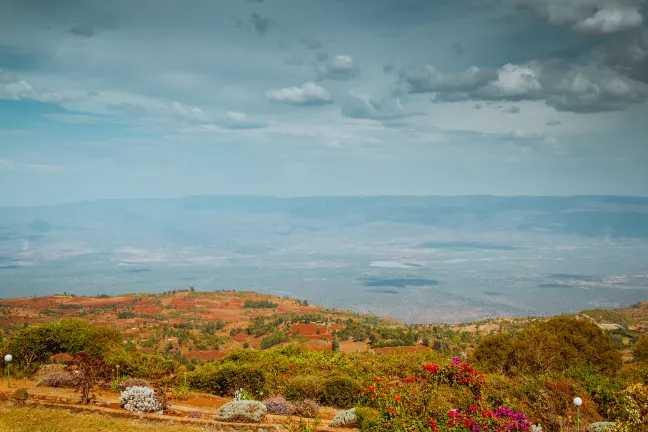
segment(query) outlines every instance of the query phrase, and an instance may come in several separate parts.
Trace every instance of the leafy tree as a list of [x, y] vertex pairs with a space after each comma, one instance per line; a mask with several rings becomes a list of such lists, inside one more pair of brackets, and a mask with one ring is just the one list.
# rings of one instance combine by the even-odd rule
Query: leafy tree
[[511, 355], [515, 347], [513, 339], [507, 335], [501, 334], [490, 335], [484, 338], [473, 353], [471, 360], [475, 362], [480, 369], [490, 372], [502, 372], [507, 366]]
[[332, 351], [337, 352], [341, 351], [340, 350], [340, 344], [338, 336], [337, 331], [334, 331], [333, 333], [332, 346]]
[[492, 371], [503, 370], [510, 374], [539, 374], [550, 371], [562, 371], [571, 367], [588, 366], [605, 375], [615, 375], [622, 367], [621, 357], [610, 338], [594, 323], [570, 317], [556, 317], [545, 321], [532, 324], [513, 339], [508, 340], [507, 336], [499, 334], [485, 338], [476, 349], [473, 355], [474, 360], [484, 368]]
[[648, 362], [648, 336], [642, 336], [636, 346], [634, 350], [634, 357], [636, 361], [643, 362]]

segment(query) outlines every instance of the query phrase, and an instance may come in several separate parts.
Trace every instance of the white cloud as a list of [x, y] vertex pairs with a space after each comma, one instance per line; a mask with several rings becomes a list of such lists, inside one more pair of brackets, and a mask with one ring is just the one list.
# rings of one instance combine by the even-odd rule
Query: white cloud
[[351, 91], [348, 96], [347, 100], [341, 105], [341, 114], [345, 117], [360, 119], [379, 120], [379, 121], [400, 119], [417, 115], [423, 115], [422, 113], [406, 111], [399, 98], [388, 98], [380, 100], [373, 100], [370, 96], [364, 95]]
[[638, 27], [644, 22], [640, 11], [645, 0], [502, 0], [507, 4], [522, 8], [527, 8], [544, 17], [553, 24], [570, 26], [576, 30], [584, 33], [605, 34], [615, 33]]
[[24, 80], [22, 80], [0, 69], [0, 99], [17, 100], [32, 100], [49, 103], [54, 102], [59, 102], [62, 100], [62, 96], [57, 93], [49, 93], [36, 90], [31, 84]]
[[455, 73], [444, 73], [438, 70], [433, 66], [428, 65], [423, 68], [417, 68], [405, 71], [402, 75], [402, 79], [410, 85], [410, 92], [415, 93], [438, 92], [446, 93], [457, 92], [469, 92], [484, 86], [498, 78], [498, 75], [496, 71], [489, 69], [474, 67]]
[[251, 119], [244, 113], [240, 112], [230, 111], [225, 114], [223, 121], [219, 124], [223, 127], [230, 129], [257, 129], [264, 128], [268, 125], [265, 122]]
[[314, 105], [327, 104], [333, 102], [330, 94], [324, 87], [312, 82], [308, 82], [299, 87], [293, 87], [271, 90], [266, 93], [266, 97], [271, 100], [292, 105]]
[[629, 8], [614, 8], [610, 9], [600, 9], [593, 15], [576, 23], [574, 28], [582, 32], [603, 34], [614, 33], [626, 30], [640, 26], [643, 22], [643, 17], [638, 10]]
[[353, 59], [347, 55], [339, 55], [337, 56], [329, 57], [324, 64], [319, 66], [317, 69], [319, 79], [324, 79], [342, 81], [350, 80], [360, 75], [360, 69], [356, 65]]

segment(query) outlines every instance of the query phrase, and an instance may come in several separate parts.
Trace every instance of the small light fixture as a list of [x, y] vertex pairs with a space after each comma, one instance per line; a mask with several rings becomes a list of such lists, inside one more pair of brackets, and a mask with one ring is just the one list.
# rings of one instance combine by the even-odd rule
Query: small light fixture
[[13, 356], [10, 354], [6, 354], [4, 357], [4, 359], [7, 364], [7, 372], [8, 384], [8, 388], [12, 387], [11, 386], [10, 384], [11, 368], [11, 363], [13, 359]]
[[573, 400], [574, 405], [577, 407], [577, 432], [580, 432], [580, 406], [581, 406], [583, 402], [581, 398], [579, 397], [575, 397]]

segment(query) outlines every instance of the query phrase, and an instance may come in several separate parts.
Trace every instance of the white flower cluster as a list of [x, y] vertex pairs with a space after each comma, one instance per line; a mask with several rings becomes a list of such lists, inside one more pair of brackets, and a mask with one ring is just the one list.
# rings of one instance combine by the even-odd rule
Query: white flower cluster
[[247, 397], [245, 396], [243, 388], [239, 388], [235, 393], [233, 400], [234, 401], [248, 400], [247, 399]]
[[530, 432], [543, 432], [542, 426], [539, 424], [535, 425], [531, 425], [530, 430]]
[[163, 408], [160, 400], [157, 396], [152, 388], [143, 386], [131, 386], [121, 393], [120, 403], [127, 411], [150, 413], [163, 414]]

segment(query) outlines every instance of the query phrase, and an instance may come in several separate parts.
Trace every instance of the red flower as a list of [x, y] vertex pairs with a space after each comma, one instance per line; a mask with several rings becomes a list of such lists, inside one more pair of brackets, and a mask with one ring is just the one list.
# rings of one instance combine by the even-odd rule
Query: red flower
[[373, 386], [369, 386], [367, 389], [367, 391], [371, 391], [372, 392], [376, 390], [376, 387], [372, 385]]
[[457, 416], [457, 412], [453, 410], [452, 410], [448, 412], [448, 417], [451, 418], [456, 418]]
[[439, 371], [440, 367], [438, 364], [433, 364], [435, 365], [427, 365], [423, 367], [424, 371], [429, 371], [427, 372], [435, 373]]
[[394, 395], [393, 398], [395, 401], [402, 401], [401, 397], [397, 396], [399, 395]]
[[403, 382], [411, 383], [415, 382], [415, 379], [410, 377], [408, 377], [403, 379]]
[[379, 383], [383, 381], [381, 378], [374, 378], [374, 381], [377, 383]]

